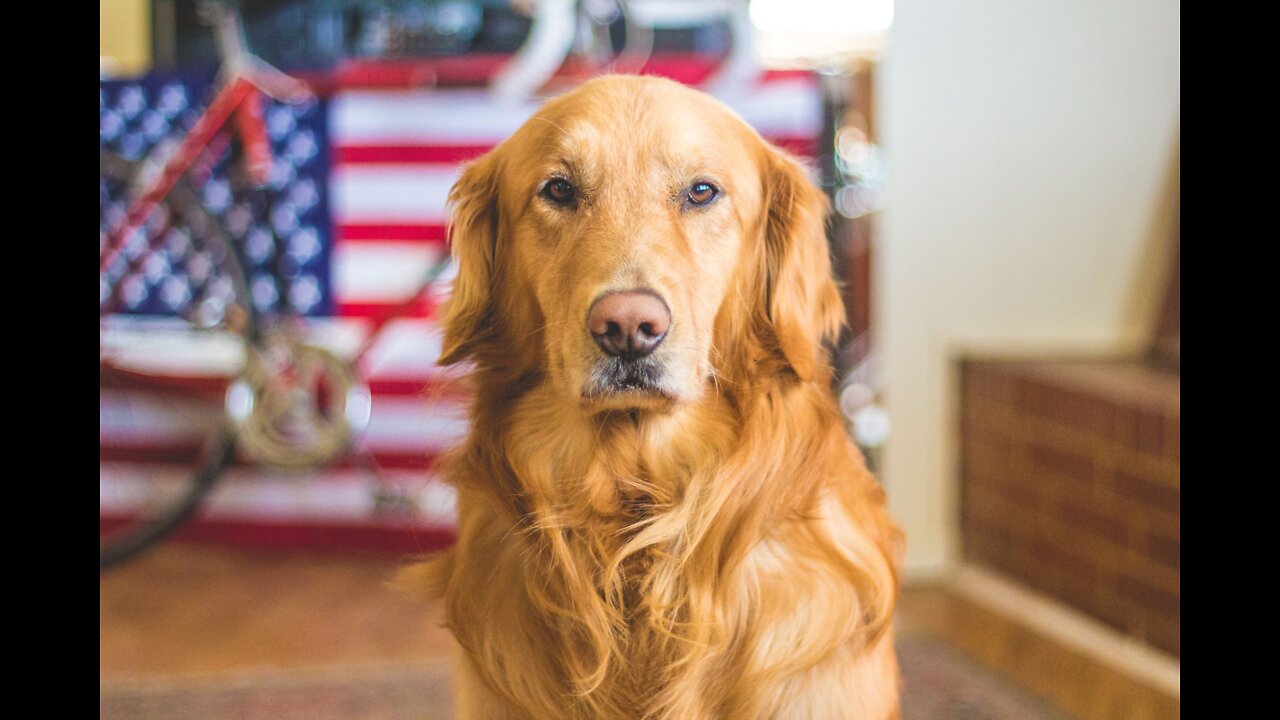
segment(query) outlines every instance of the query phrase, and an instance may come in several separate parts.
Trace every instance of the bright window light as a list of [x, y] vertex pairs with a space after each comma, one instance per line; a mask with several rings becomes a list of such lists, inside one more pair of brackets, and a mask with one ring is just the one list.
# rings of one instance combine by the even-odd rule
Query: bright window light
[[887, 46], [894, 15], [894, 0], [751, 0], [748, 6], [756, 53], [767, 65], [816, 67], [834, 64], [855, 57], [878, 58]]
[[882, 33], [891, 27], [893, 20], [893, 0], [751, 0], [749, 10], [752, 23], [759, 29], [770, 32], [818, 33], [828, 34], [865, 34]]

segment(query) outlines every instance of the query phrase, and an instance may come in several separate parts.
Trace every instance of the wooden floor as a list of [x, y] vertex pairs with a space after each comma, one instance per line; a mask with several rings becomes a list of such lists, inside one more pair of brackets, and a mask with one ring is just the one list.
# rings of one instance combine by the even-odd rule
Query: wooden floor
[[[387, 584], [404, 561], [382, 557], [234, 551], [186, 545], [169, 545], [103, 576], [100, 583], [100, 682], [107, 683], [167, 676], [434, 661], [452, 655], [451, 639], [440, 626], [439, 608], [418, 603]], [[1064, 649], [944, 589], [914, 588], [904, 591], [897, 618], [899, 635], [926, 633], [940, 637], [1076, 717], [1088, 719], [1160, 720], [1180, 717], [1178, 702]]]
[[451, 639], [441, 627], [437, 608], [416, 602], [387, 584], [404, 562], [383, 556], [340, 556], [286, 552], [241, 552], [172, 543], [102, 576], [100, 584], [100, 677], [105, 680], [145, 675], [206, 673], [263, 668], [296, 668], [428, 660], [449, 656]]

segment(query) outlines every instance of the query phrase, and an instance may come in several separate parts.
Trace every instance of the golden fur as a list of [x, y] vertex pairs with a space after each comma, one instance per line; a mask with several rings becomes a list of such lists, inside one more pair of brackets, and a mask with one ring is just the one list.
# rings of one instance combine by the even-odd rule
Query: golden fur
[[[468, 166], [452, 192], [452, 243], [460, 271], [444, 316], [444, 363], [473, 362], [474, 399], [470, 435], [444, 466], [458, 493], [458, 539], [454, 548], [405, 574], [410, 582], [445, 601], [448, 625], [463, 649], [457, 692], [458, 717], [469, 720], [830, 718], [879, 720], [898, 717], [898, 674], [891, 629], [902, 537], [885, 511], [882, 491], [845, 433], [829, 388], [832, 375], [821, 343], [834, 337], [843, 317], [823, 235], [827, 203], [794, 159], [767, 143], [718, 101], [665, 79], [614, 76], [595, 80], [549, 102], [506, 142]], [[670, 305], [671, 329], [654, 356], [661, 369], [660, 392], [586, 392], [601, 356], [584, 324], [591, 301], [607, 291], [651, 288]], [[574, 208], [557, 207], [538, 193], [554, 177], [568, 178], [581, 193]], [[688, 187], [703, 180], [721, 189], [714, 203], [692, 209], [681, 204]]]

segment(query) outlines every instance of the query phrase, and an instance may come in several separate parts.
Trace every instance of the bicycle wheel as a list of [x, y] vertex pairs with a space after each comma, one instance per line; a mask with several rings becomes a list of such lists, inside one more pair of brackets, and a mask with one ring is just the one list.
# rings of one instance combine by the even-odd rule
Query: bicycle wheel
[[[234, 433], [224, 419], [223, 394], [228, 379], [242, 372], [249, 338], [257, 336], [258, 319], [237, 249], [191, 188], [181, 182], [124, 244], [124, 249], [100, 274], [100, 569], [126, 560], [175, 529], [192, 514], [233, 458]], [[121, 220], [137, 190], [139, 164], [104, 150], [100, 162], [100, 257], [106, 250], [110, 228]]]

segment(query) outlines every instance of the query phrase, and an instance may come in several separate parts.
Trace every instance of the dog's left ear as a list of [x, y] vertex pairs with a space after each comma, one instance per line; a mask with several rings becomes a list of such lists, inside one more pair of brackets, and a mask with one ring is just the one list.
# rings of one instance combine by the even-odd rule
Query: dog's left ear
[[441, 309], [444, 338], [440, 364], [449, 365], [468, 358], [489, 331], [493, 316], [492, 291], [496, 269], [496, 251], [498, 227], [497, 153], [496, 149], [466, 166], [461, 176], [452, 188], [448, 196], [450, 249], [459, 269], [450, 297]]
[[766, 212], [766, 309], [778, 346], [790, 367], [804, 380], [816, 379], [819, 367], [827, 363], [823, 342], [835, 340], [845, 319], [842, 299], [834, 281], [825, 229], [829, 206], [827, 198], [810, 180], [801, 164], [784, 151], [767, 145], [764, 177]]

